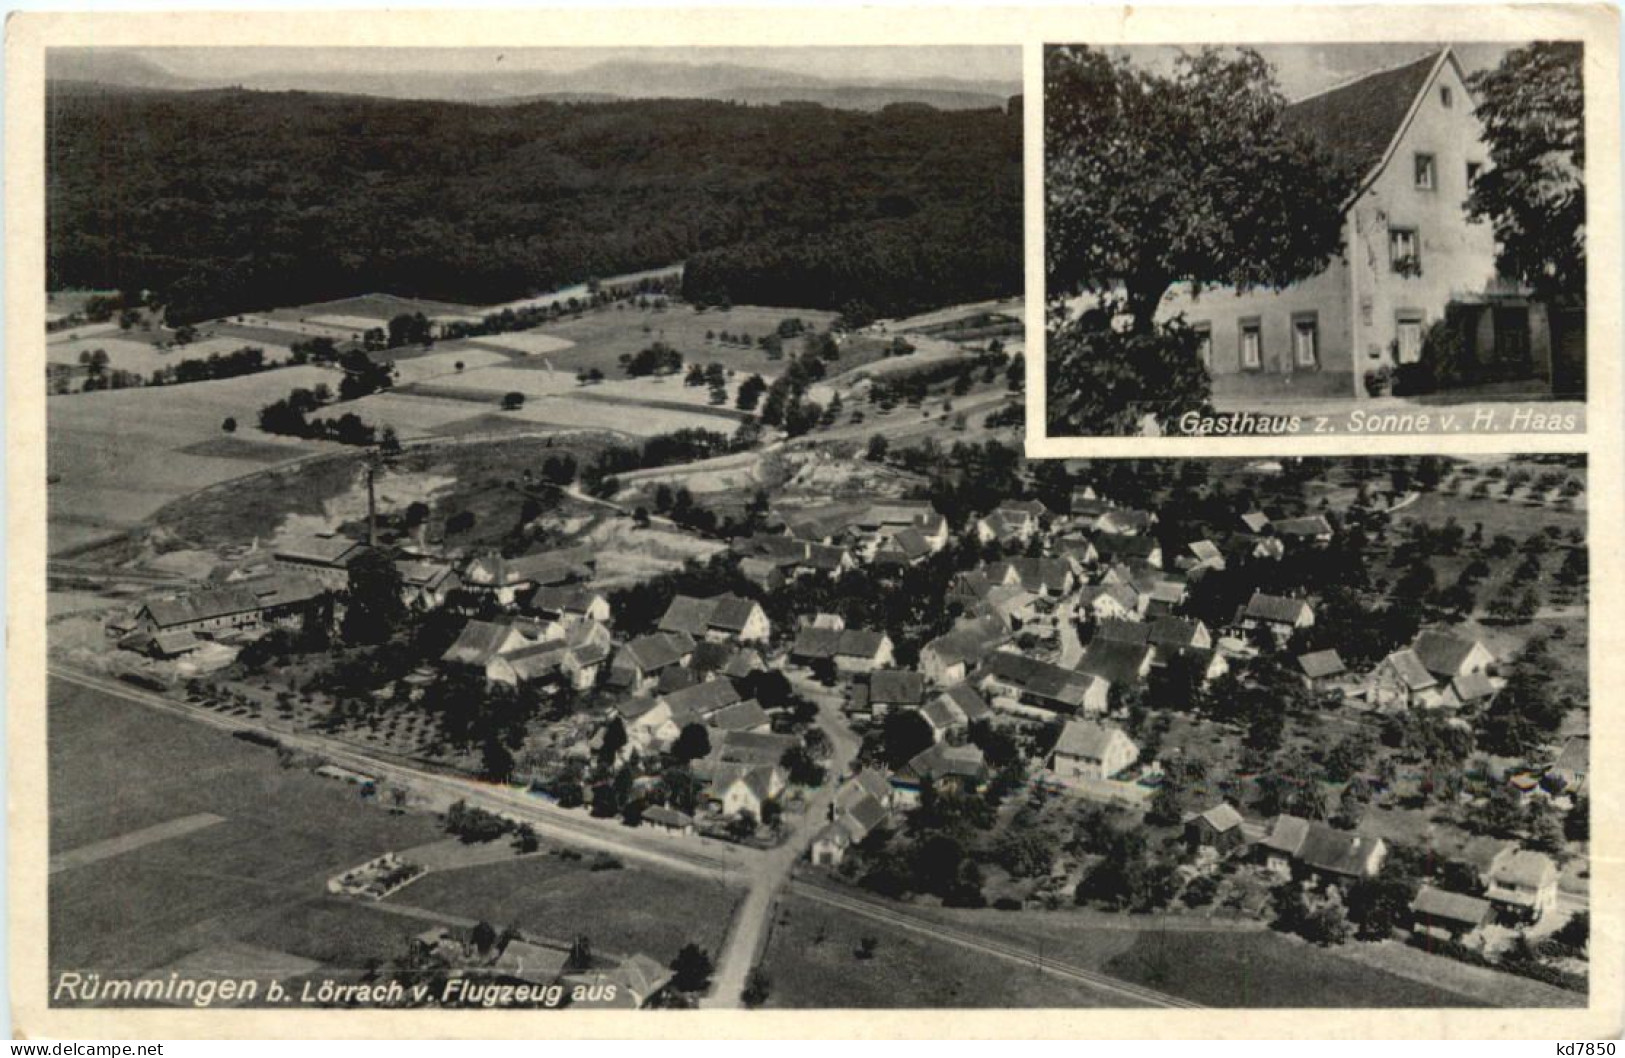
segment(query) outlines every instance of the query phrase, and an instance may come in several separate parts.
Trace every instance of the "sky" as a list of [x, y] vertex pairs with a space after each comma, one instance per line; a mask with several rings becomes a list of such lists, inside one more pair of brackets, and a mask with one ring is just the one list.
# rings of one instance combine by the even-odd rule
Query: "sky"
[[[1371, 43], [1264, 44], [1252, 46], [1274, 66], [1282, 90], [1289, 99], [1296, 100], [1370, 73], [1400, 65], [1439, 49], [1443, 44], [1435, 42], [1394, 43]], [[1451, 45], [1466, 73], [1495, 66], [1505, 53], [1518, 45], [1511, 43], [1461, 43]], [[1182, 49], [1174, 46], [1150, 45], [1110, 49], [1126, 56], [1133, 62], [1162, 70], [1169, 70]]]
[[410, 70], [476, 74], [483, 71], [530, 70], [565, 73], [606, 62], [637, 61], [749, 65], [832, 79], [914, 80], [943, 77], [965, 80], [1020, 81], [1021, 49], [1009, 46], [875, 47], [556, 48], [364, 48], [188, 47], [129, 49], [179, 76], [207, 80], [275, 72], [361, 73]]

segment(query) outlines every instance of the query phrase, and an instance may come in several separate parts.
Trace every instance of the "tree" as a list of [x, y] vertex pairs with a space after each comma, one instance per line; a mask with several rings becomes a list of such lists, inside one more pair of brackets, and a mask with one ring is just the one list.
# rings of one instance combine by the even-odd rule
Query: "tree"
[[1047, 50], [1045, 107], [1047, 266], [1050, 298], [1122, 291], [1136, 332], [1150, 334], [1162, 296], [1176, 282], [1239, 288], [1282, 287], [1319, 273], [1342, 248], [1343, 207], [1361, 174], [1344, 170], [1309, 138], [1282, 121], [1286, 103], [1268, 63], [1250, 48], [1228, 53], [1211, 48], [1180, 56], [1171, 75], [1154, 73], [1090, 48], [1066, 46]]
[[672, 755], [684, 763], [707, 757], [711, 751], [711, 745], [707, 729], [702, 723], [690, 723], [683, 728], [672, 746]]
[[700, 992], [708, 987], [715, 966], [708, 951], [690, 941], [682, 947], [670, 965], [674, 973], [673, 986], [680, 991], [691, 992]]
[[589, 969], [592, 965], [592, 945], [589, 937], [584, 934], [578, 934], [572, 942], [568, 958], [568, 965], [573, 969], [582, 970]]
[[628, 737], [624, 724], [619, 716], [613, 716], [605, 726], [598, 753], [600, 761], [606, 763], [613, 762], [627, 743]]
[[881, 741], [885, 763], [894, 770], [901, 767], [935, 743], [935, 733], [929, 722], [918, 712], [913, 710], [889, 711], [882, 721]]
[[516, 410], [523, 406], [525, 399], [525, 395], [519, 391], [509, 391], [503, 397], [501, 403], [502, 410]]
[[235, 417], [227, 416], [222, 423], [222, 430], [228, 434], [236, 432], [238, 424]]
[[348, 599], [341, 631], [345, 640], [352, 643], [375, 644], [384, 642], [403, 624], [407, 616], [407, 609], [402, 597], [402, 577], [394, 562], [380, 550], [367, 549], [350, 562], [348, 573], [349, 578]]
[[1542, 298], [1584, 299], [1586, 286], [1584, 89], [1582, 79], [1582, 45], [1578, 42], [1537, 42], [1507, 53], [1495, 69], [1476, 74], [1471, 82], [1479, 100], [1475, 113], [1483, 124], [1490, 165], [1474, 180], [1466, 206], [1471, 216], [1494, 224], [1500, 272], [1522, 279]]
[[495, 929], [488, 921], [480, 920], [471, 930], [470, 939], [477, 950], [483, 954], [490, 952], [497, 940], [497, 933]]
[[874, 434], [869, 440], [866, 454], [868, 461], [879, 462], [884, 460], [890, 447], [888, 439], [883, 434]]

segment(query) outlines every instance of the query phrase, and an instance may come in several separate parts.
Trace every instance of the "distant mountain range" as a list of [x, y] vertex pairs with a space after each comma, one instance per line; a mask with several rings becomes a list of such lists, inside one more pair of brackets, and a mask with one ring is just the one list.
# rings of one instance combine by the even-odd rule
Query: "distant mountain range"
[[661, 98], [709, 99], [763, 105], [802, 101], [843, 109], [872, 111], [894, 104], [922, 104], [949, 111], [1003, 106], [1021, 90], [1018, 82], [979, 81], [937, 77], [894, 81], [866, 78], [839, 80], [744, 64], [609, 61], [567, 73], [520, 69], [474, 72], [418, 71], [268, 71], [210, 80], [181, 77], [144, 56], [119, 49], [51, 49], [47, 62], [47, 78], [57, 88], [187, 91], [236, 87], [264, 91], [303, 91], [403, 99], [430, 99], [498, 105], [536, 101], [585, 102]]

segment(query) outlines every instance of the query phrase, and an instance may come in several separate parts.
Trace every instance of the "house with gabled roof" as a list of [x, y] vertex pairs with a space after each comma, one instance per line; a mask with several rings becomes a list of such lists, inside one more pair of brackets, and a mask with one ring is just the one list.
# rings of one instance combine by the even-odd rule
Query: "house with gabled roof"
[[1163, 319], [1181, 315], [1204, 336], [1200, 356], [1214, 379], [1214, 393], [1365, 397], [1367, 374], [1419, 361], [1426, 327], [1444, 318], [1455, 319], [1468, 339], [1466, 357], [1482, 362], [1499, 359], [1508, 369], [1537, 376], [1550, 373], [1550, 334], [1543, 307], [1526, 299], [1526, 292], [1497, 277], [1495, 234], [1490, 223], [1470, 219], [1465, 208], [1472, 186], [1490, 159], [1472, 88], [1452, 50], [1447, 47], [1299, 100], [1286, 108], [1281, 120], [1360, 178], [1344, 209], [1343, 251], [1317, 275], [1280, 289], [1175, 286], [1158, 309]]
[[1060, 781], [1092, 780], [1097, 781], [1109, 780], [1136, 762], [1140, 749], [1119, 726], [1101, 721], [1072, 719], [1065, 723], [1049, 760], [1049, 770]]
[[905, 670], [882, 669], [869, 673], [867, 679], [856, 683], [852, 686], [849, 708], [854, 711], [868, 714], [877, 719], [881, 718], [894, 711], [919, 709], [925, 699], [925, 680], [919, 673]]
[[1450, 681], [1442, 680], [1431, 672], [1414, 649], [1404, 648], [1388, 655], [1367, 676], [1365, 682], [1366, 700], [1371, 707], [1383, 711], [1402, 711], [1411, 707], [1432, 708], [1455, 708], [1461, 704]]
[[1453, 892], [1425, 884], [1420, 887], [1410, 906], [1413, 930], [1430, 936], [1459, 942], [1475, 933], [1494, 918], [1494, 907], [1489, 901], [1463, 893]]
[[537, 587], [524, 601], [525, 610], [544, 618], [563, 622], [592, 621], [608, 624], [613, 613], [606, 596], [600, 592], [578, 585], [559, 586], [543, 585]]
[[445, 604], [450, 594], [461, 587], [461, 579], [451, 563], [428, 560], [398, 559], [394, 564], [401, 577], [401, 593], [403, 602], [410, 608], [424, 612], [436, 610]]
[[1478, 639], [1465, 639], [1446, 631], [1432, 629], [1419, 632], [1410, 647], [1427, 671], [1444, 681], [1452, 681], [1465, 676], [1488, 673], [1497, 662], [1495, 655]]
[[514, 606], [521, 596], [527, 595], [540, 585], [556, 586], [587, 579], [596, 565], [596, 557], [587, 548], [569, 548], [510, 557], [494, 552], [476, 556], [465, 565], [462, 574], [463, 587], [469, 590], [491, 594], [503, 606]]
[[1260, 844], [1267, 865], [1276, 872], [1311, 876], [1333, 882], [1347, 882], [1374, 875], [1380, 870], [1388, 851], [1385, 841], [1353, 831], [1338, 830], [1325, 824], [1287, 815], [1277, 816], [1269, 833]]
[[1163, 567], [1163, 555], [1161, 545], [1155, 537], [1148, 535], [1136, 535], [1101, 533], [1092, 539], [1100, 562], [1108, 563], [1121, 563], [1141, 565], [1159, 569]]
[[998, 584], [1018, 586], [1031, 593], [1056, 598], [1070, 593], [1076, 584], [1075, 570], [1066, 559], [1018, 556], [991, 565], [988, 569], [988, 576]]
[[808, 626], [799, 631], [789, 654], [791, 664], [810, 665], [821, 660], [831, 660], [838, 671], [848, 673], [866, 673], [889, 666], [893, 660], [893, 644], [885, 632], [860, 629], [833, 629]]
[[1097, 621], [1137, 619], [1142, 610], [1141, 595], [1131, 584], [1119, 582], [1103, 583], [1084, 587], [1078, 594], [1078, 607], [1087, 613], [1092, 620]]
[[679, 595], [673, 598], [658, 627], [661, 632], [688, 634], [696, 639], [724, 640], [729, 639], [745, 642], [765, 642], [771, 637], [771, 625], [761, 606], [753, 600], [729, 593], [706, 598]]
[[1245, 843], [1244, 817], [1230, 802], [1222, 801], [1203, 812], [1191, 814], [1184, 819], [1184, 837], [1191, 849], [1212, 848], [1222, 853], [1232, 851]]
[[1314, 612], [1308, 601], [1256, 591], [1238, 615], [1238, 623], [1245, 628], [1267, 627], [1280, 639], [1284, 640], [1298, 629], [1312, 627], [1314, 623]]
[[616, 652], [610, 667], [610, 684], [637, 692], [647, 691], [657, 684], [663, 672], [670, 668], [687, 666], [697, 647], [695, 638], [685, 633], [657, 633], [638, 637], [626, 643]]
[[961, 681], [991, 653], [1010, 639], [1012, 635], [1004, 621], [990, 613], [975, 617], [962, 619], [948, 632], [921, 647], [918, 669], [932, 683], [938, 685], [954, 684]]
[[893, 774], [892, 783], [898, 803], [909, 804], [916, 802], [924, 783], [929, 780], [940, 790], [952, 790], [965, 793], [977, 793], [986, 779], [988, 770], [983, 750], [971, 744], [955, 746], [945, 742], [937, 742], [917, 755]]
[[1013, 651], [1001, 650], [989, 654], [968, 681], [985, 695], [994, 709], [1026, 719], [1046, 722], [1055, 719], [1055, 715], [1096, 715], [1104, 713], [1108, 706], [1108, 684], [1095, 676], [1038, 660]]
[[1127, 687], [1136, 686], [1149, 676], [1153, 661], [1153, 649], [1149, 644], [1097, 639], [1089, 643], [1076, 667], [1077, 672], [1090, 676], [1107, 684]]
[[1347, 670], [1338, 652], [1333, 648], [1301, 654], [1296, 660], [1307, 687], [1311, 690], [1325, 690], [1347, 677]]
[[1485, 896], [1507, 920], [1520, 923], [1534, 923], [1556, 907], [1560, 871], [1551, 857], [1538, 851], [1518, 848], [1510, 844], [1503, 847], [1491, 862], [1487, 876], [1488, 886]]
[[977, 541], [985, 546], [993, 544], [1006, 545], [1026, 545], [1040, 529], [1043, 519], [1049, 517], [1049, 510], [1038, 500], [1020, 501], [1007, 501], [975, 522], [974, 529]]

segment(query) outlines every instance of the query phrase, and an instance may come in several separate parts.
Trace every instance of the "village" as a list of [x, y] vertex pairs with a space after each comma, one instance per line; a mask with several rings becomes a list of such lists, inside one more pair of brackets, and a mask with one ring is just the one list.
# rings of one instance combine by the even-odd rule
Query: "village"
[[[746, 850], [784, 876], [751, 882], [771, 902], [785, 879], [869, 901], [1001, 913], [1150, 915], [1293, 935], [1315, 949], [1403, 948], [1404, 974], [1444, 961], [1584, 995], [1587, 905], [1584, 461], [1568, 458], [1029, 463], [999, 443], [889, 447], [878, 433], [869, 443], [804, 443], [785, 488], [757, 492], [720, 547], [637, 582], [600, 583], [599, 555], [586, 546], [460, 549], [376, 506], [362, 522], [234, 551], [205, 589], [151, 595], [106, 619], [103, 671], [277, 736], [317, 733], [356, 748], [348, 782], [377, 783], [365, 760], [468, 776], [602, 835], [638, 831], [675, 851]], [[585, 964], [556, 944], [523, 974], [492, 940], [441, 930], [418, 946], [451, 967], [476, 965], [543, 986]], [[672, 519], [673, 489], [654, 475], [609, 496], [633, 531], [720, 537]], [[475, 800], [442, 808], [448, 831], [473, 844], [536, 839], [520, 815]], [[745, 943], [744, 1002], [763, 1003], [789, 954], [735, 922], [730, 944]], [[817, 485], [839, 471], [869, 491], [819, 502]], [[639, 1003], [653, 1002], [660, 963], [639, 955]], [[413, 865], [387, 860], [372, 873], [411, 885]]]

